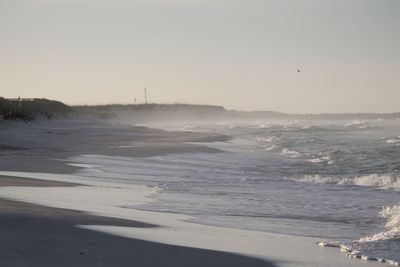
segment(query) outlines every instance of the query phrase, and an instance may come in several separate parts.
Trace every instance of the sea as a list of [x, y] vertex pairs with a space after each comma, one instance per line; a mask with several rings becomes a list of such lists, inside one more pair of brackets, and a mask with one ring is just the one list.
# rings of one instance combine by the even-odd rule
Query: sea
[[95, 155], [75, 158], [78, 163], [102, 165], [98, 172], [91, 171], [85, 175], [104, 176], [116, 182], [138, 184], [156, 188], [158, 193], [151, 195], [152, 201], [139, 205], [127, 203], [126, 208], [191, 215], [194, 223], [318, 238], [323, 242], [327, 240], [337, 240], [326, 244], [341, 246], [346, 253], [358, 256], [365, 255], [372, 259], [400, 262], [400, 120], [375, 119], [371, 120], [298, 120], [290, 121], [274, 120], [251, 122], [179, 123], [159, 123], [155, 125], [145, 125], [169, 130], [209, 132], [226, 135], [231, 138], [225, 142], [195, 143], [219, 149], [220, 153], [192, 153], [172, 154], [143, 158], [112, 157]]

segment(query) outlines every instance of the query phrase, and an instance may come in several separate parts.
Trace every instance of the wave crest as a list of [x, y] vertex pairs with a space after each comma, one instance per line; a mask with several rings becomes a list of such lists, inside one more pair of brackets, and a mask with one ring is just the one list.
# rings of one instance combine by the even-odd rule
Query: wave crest
[[389, 230], [378, 233], [371, 236], [367, 236], [359, 240], [360, 243], [387, 240], [395, 240], [400, 239], [400, 205], [393, 205], [395, 206], [388, 207], [384, 207], [379, 213], [380, 217], [384, 218], [388, 221], [385, 225]]
[[297, 158], [301, 157], [302, 154], [299, 152], [292, 150], [286, 149], [288, 148], [284, 148], [282, 149], [280, 154], [283, 155], [289, 156], [289, 157], [293, 158]]
[[296, 180], [300, 182], [314, 183], [319, 184], [334, 184], [343, 185], [358, 186], [373, 187], [381, 189], [393, 189], [400, 190], [400, 177], [393, 177], [390, 175], [384, 175], [372, 174], [370, 175], [362, 176], [353, 178], [349, 177], [325, 177], [318, 175], [307, 175], [302, 178]]

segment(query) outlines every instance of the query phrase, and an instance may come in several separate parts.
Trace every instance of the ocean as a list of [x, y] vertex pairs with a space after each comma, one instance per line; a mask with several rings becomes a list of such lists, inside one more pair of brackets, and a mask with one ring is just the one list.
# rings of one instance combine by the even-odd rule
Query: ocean
[[355, 255], [367, 255], [372, 258], [400, 261], [400, 120], [377, 120], [362, 121], [280, 121], [202, 124], [166, 124], [146, 125], [170, 130], [193, 131], [204, 131], [227, 135], [232, 138], [226, 142], [205, 143], [205, 145], [219, 149], [221, 153], [195, 153], [173, 154], [143, 158], [115, 157], [96, 155], [85, 155], [71, 158], [70, 161], [98, 167], [80, 170], [80, 175], [99, 178], [121, 184], [131, 183], [155, 188], [157, 192], [151, 196], [151, 201], [143, 204], [126, 203], [123, 207], [130, 209], [164, 212], [190, 215], [194, 222], [202, 224], [320, 238], [321, 241], [334, 239], [347, 252], [351, 252]]

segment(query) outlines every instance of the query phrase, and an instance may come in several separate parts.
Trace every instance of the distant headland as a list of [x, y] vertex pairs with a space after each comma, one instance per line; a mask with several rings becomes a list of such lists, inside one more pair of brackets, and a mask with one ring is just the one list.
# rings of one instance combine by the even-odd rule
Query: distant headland
[[308, 114], [291, 114], [272, 111], [245, 111], [227, 110], [223, 106], [209, 105], [179, 104], [157, 104], [153, 103], [143, 104], [120, 104], [98, 105], [91, 105], [69, 106], [59, 101], [51, 100], [43, 98], [6, 98], [0, 97], [0, 120], [18, 120], [31, 121], [37, 119], [91, 117], [101, 119], [110, 119], [114, 118], [125, 119], [132, 119], [139, 122], [150, 120], [154, 121], [173, 120], [230, 120], [279, 119], [302, 120], [316, 119], [321, 120], [330, 120], [375, 119], [400, 119], [400, 112], [394, 113], [362, 113]]

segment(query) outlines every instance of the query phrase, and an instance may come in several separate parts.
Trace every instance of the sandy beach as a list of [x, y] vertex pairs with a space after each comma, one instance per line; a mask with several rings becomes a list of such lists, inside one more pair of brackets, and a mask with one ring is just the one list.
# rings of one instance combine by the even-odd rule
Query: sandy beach
[[[88, 230], [80, 229], [74, 225], [105, 225], [146, 228], [159, 226], [137, 221], [90, 215], [73, 209], [61, 209], [5, 199], [0, 199], [0, 229], [1, 233], [0, 258], [1, 266], [145, 266], [273, 266], [266, 261], [230, 253], [163, 244], [128, 238], [119, 237]], [[118, 150], [118, 155], [144, 156], [174, 152], [185, 152], [195, 149], [201, 151], [218, 152], [205, 147], [183, 144], [184, 141], [196, 141], [196, 138], [211, 138], [207, 135], [188, 134], [188, 136], [179, 135], [182, 139], [166, 132], [138, 127], [122, 128], [118, 127], [100, 132], [92, 129], [101, 125], [95, 124], [91, 128], [80, 124], [78, 128], [75, 122], [68, 125], [62, 122], [52, 122], [41, 125], [13, 123], [1, 126], [0, 170], [5, 171], [13, 170], [35, 172], [60, 173], [70, 173], [78, 168], [66, 164], [62, 161], [68, 156], [83, 153], [117, 154], [111, 146], [128, 146]], [[0, 187], [71, 187], [79, 184], [35, 179], [0, 176]], [[138, 146], [133, 148], [134, 143]]]
[[[52, 121], [33, 124], [12, 123], [0, 125], [0, 173], [0, 225], [1, 236], [0, 259], [2, 266], [330, 266], [381, 266], [380, 264], [346, 258], [338, 249], [318, 248], [316, 239], [200, 225], [188, 222], [188, 218], [179, 215], [123, 209], [118, 202], [112, 203], [113, 197], [118, 196], [125, 200], [136, 201], [133, 192], [105, 186], [99, 191], [89, 183], [79, 182], [79, 177], [67, 180], [84, 166], [68, 163], [67, 157], [87, 154], [138, 157], [145, 157], [170, 153], [220, 153], [218, 149], [206, 147], [197, 141], [229, 141], [229, 137], [210, 133], [170, 132], [149, 128], [76, 121]], [[109, 200], [113, 207], [104, 206]]]
[[[0, 204], [0, 228], [2, 240], [0, 247], [0, 261], [2, 266], [273, 266], [264, 261], [228, 253], [161, 244], [128, 238], [118, 237], [73, 227], [77, 224], [82, 225], [106, 225], [132, 227], [159, 227], [136, 221], [89, 215], [75, 210], [60, 209], [1, 199]], [[58, 187], [75, 186], [72, 184], [20, 178], [0, 177], [0, 186], [17, 186]]]

